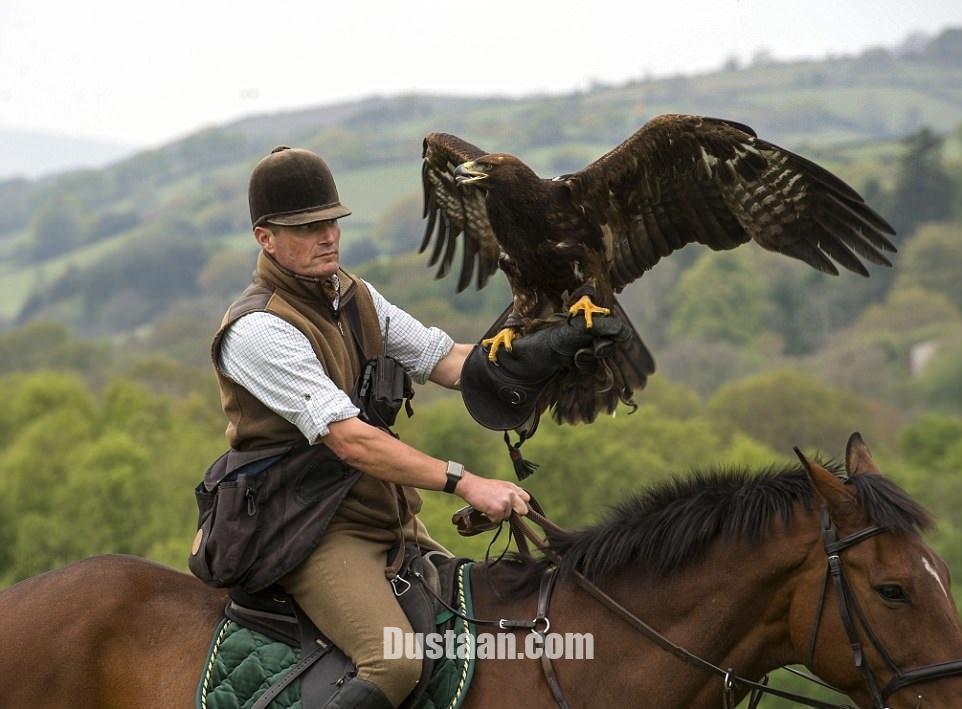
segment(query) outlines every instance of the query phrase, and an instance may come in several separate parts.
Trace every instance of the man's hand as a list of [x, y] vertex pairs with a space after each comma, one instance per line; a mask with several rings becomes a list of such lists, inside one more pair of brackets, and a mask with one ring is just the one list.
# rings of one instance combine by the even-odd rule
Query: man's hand
[[514, 512], [522, 516], [527, 514], [528, 510], [527, 502], [530, 498], [529, 494], [523, 489], [512, 482], [485, 478], [473, 474], [466, 471], [455, 489], [455, 493], [477, 510], [481, 512], [494, 521], [499, 522], [507, 518]]

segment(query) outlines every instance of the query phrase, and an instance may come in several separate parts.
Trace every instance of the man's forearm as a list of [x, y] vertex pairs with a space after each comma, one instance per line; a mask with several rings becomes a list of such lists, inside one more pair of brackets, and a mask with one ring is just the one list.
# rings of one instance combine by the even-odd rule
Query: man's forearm
[[[446, 463], [413, 448], [357, 418], [350, 418], [330, 425], [328, 434], [321, 439], [341, 460], [365, 473], [387, 481], [429, 490], [442, 490], [447, 482]], [[489, 479], [465, 471], [454, 489], [455, 494], [494, 520], [503, 520], [513, 511], [522, 515], [527, 513], [528, 493], [511, 482]]]
[[380, 479], [428, 490], [442, 490], [446, 481], [446, 463], [413, 448], [375, 427], [371, 426], [356, 418], [351, 419], [333, 423], [329, 427], [329, 434], [321, 439], [339, 458], [349, 465]]

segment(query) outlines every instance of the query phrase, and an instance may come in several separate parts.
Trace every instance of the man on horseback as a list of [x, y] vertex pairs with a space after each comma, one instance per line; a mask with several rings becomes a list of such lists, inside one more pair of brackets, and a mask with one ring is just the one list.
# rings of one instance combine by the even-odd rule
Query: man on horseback
[[250, 459], [296, 442], [318, 469], [310, 480], [303, 476], [296, 492], [300, 497], [305, 480], [313, 487], [305, 493], [322, 513], [312, 524], [309, 535], [299, 534], [298, 564], [291, 569], [275, 563], [275, 578], [330, 640], [347, 653], [357, 666], [357, 676], [345, 683], [328, 708], [367, 707], [385, 709], [398, 706], [418, 682], [421, 662], [414, 659], [384, 660], [382, 628], [389, 626], [411, 631], [389, 583], [398, 563], [388, 565], [388, 552], [406, 540], [426, 549], [440, 549], [416, 517], [422, 503], [414, 488], [451, 491], [494, 520], [527, 512], [528, 493], [513, 483], [474, 475], [458, 463], [432, 458], [393, 437], [379, 412], [367, 410], [357, 384], [367, 360], [392, 358], [418, 382], [429, 380], [448, 388], [459, 389], [461, 370], [474, 346], [456, 343], [438, 328], [428, 328], [383, 298], [371, 285], [339, 268], [340, 219], [351, 213], [340, 201], [332, 175], [322, 159], [310, 151], [279, 147], [257, 164], [250, 179], [249, 200], [254, 237], [261, 249], [252, 283], [229, 308], [211, 348], [232, 452]]

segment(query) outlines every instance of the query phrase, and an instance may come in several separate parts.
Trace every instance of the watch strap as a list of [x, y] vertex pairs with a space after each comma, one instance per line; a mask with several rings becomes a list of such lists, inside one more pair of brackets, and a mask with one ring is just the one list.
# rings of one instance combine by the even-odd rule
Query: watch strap
[[464, 472], [464, 468], [463, 464], [448, 460], [446, 468], [446, 475], [447, 479], [443, 491], [447, 493], [454, 493], [457, 485], [462, 478]]

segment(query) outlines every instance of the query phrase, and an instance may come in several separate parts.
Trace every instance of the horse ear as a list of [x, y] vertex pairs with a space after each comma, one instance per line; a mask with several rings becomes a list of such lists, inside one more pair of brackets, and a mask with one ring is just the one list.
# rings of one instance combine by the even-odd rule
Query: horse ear
[[857, 496], [853, 490], [849, 487], [836, 475], [817, 462], [810, 460], [795, 446], [794, 451], [805, 468], [817, 494], [825, 503], [828, 507], [832, 517], [838, 523], [850, 522], [857, 525], [861, 517]]
[[845, 464], [849, 476], [872, 474], [877, 475], [881, 474], [873, 459], [870, 451], [859, 433], [856, 432], [851, 435], [846, 447]]

